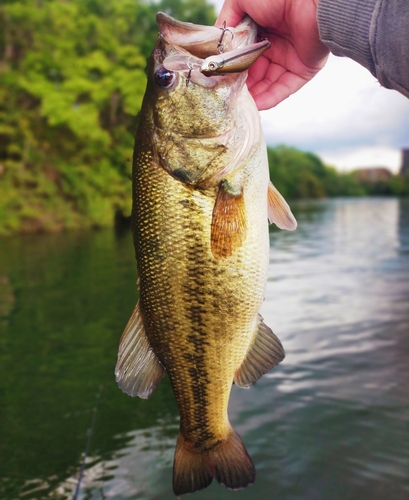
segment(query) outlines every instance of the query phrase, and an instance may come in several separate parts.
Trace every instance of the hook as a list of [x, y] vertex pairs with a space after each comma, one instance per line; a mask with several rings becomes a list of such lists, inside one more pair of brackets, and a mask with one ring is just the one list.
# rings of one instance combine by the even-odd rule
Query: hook
[[234, 35], [232, 31], [228, 28], [226, 28], [226, 20], [225, 22], [224, 20], [223, 25], [220, 29], [222, 30], [222, 33], [219, 40], [218, 39], [217, 49], [219, 54], [223, 53], [224, 51], [224, 49], [222, 43], [224, 36], [226, 32], [229, 32], [233, 40], [234, 36]]

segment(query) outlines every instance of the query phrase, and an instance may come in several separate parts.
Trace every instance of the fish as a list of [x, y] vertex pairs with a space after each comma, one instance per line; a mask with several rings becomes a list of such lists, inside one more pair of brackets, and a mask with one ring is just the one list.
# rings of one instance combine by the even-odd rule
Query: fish
[[[246, 388], [283, 360], [285, 354], [281, 342], [263, 320], [259, 312], [264, 296], [269, 259], [269, 221], [286, 230], [294, 230], [297, 224], [289, 206], [270, 181], [266, 149], [257, 108], [246, 86], [247, 69], [269, 44], [257, 38], [257, 25], [248, 16], [235, 28], [218, 28], [179, 21], [163, 13], [157, 13], [159, 35], [148, 64], [148, 79], [135, 136], [132, 179], [133, 203], [131, 224], [138, 272], [139, 299], [121, 337], [115, 374], [119, 387], [131, 396], [148, 399], [164, 375], [168, 373], [180, 415], [180, 426], [173, 463], [173, 492], [178, 496], [206, 488], [214, 478], [229, 489], [241, 489], [255, 482], [255, 467], [240, 437], [230, 424], [227, 410], [232, 384]], [[220, 63], [208, 70], [208, 60]]]

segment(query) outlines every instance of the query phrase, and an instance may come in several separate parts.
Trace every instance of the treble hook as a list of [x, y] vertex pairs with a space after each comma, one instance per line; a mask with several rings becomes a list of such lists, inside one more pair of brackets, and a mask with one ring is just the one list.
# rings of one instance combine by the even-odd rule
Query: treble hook
[[225, 33], [228, 32], [231, 34], [232, 39], [234, 38], [234, 34], [232, 32], [229, 28], [226, 28], [226, 20], [225, 22], [224, 20], [223, 25], [220, 29], [222, 30], [222, 33], [219, 40], [218, 39], [217, 49], [219, 54], [223, 53], [224, 51], [224, 49], [222, 43]]

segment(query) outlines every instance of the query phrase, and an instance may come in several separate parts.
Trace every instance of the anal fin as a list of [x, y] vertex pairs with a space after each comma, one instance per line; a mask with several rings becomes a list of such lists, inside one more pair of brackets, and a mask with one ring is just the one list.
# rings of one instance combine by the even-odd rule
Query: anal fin
[[275, 187], [270, 180], [268, 188], [268, 218], [270, 223], [274, 223], [281, 229], [292, 231], [297, 228], [297, 222], [289, 206], [283, 197]]
[[285, 353], [281, 342], [268, 326], [263, 321], [262, 317], [258, 315], [259, 322], [257, 331], [255, 333], [252, 344], [250, 346], [245, 358], [240, 366], [236, 371], [234, 378], [234, 382], [240, 387], [247, 388], [273, 367], [280, 363], [285, 358]]
[[229, 184], [224, 180], [220, 185], [213, 211], [211, 229], [211, 249], [214, 257], [217, 259], [225, 258], [231, 256], [237, 248], [241, 246], [246, 236], [247, 226], [244, 199], [243, 193], [233, 194], [229, 191]]
[[115, 370], [116, 381], [121, 389], [130, 396], [138, 396], [146, 400], [152, 393], [164, 375], [165, 369], [159, 361], [152, 349], [146, 335], [138, 301], [122, 335], [120, 342], [118, 354], [118, 358]]

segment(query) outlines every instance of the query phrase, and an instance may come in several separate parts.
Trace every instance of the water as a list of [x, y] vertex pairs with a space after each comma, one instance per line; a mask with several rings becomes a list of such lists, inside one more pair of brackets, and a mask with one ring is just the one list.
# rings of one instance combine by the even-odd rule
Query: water
[[[271, 231], [270, 275], [261, 314], [282, 340], [287, 354], [285, 361], [247, 391], [234, 387], [229, 408], [232, 423], [240, 433], [257, 468], [256, 485], [243, 491], [231, 492], [216, 483], [191, 497], [197, 499], [270, 500], [409, 500], [409, 199], [343, 199], [300, 203], [294, 206], [300, 228], [294, 233]], [[168, 381], [164, 379], [148, 402], [126, 396], [116, 386], [113, 376], [118, 340], [136, 300], [135, 267], [130, 233], [105, 231], [52, 235], [26, 236], [0, 240], [0, 499], [72, 499], [93, 416], [95, 421], [79, 499], [172, 499], [171, 470], [178, 425], [177, 410]]]

